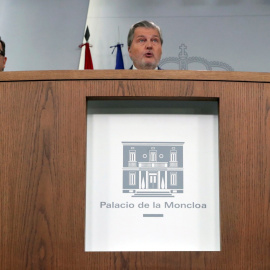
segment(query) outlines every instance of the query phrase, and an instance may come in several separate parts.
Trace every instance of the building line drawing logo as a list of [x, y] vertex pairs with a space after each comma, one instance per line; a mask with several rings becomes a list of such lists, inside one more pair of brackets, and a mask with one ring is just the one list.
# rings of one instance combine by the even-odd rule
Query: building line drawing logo
[[172, 197], [176, 194], [184, 192], [183, 183], [183, 148], [184, 142], [122, 142], [123, 146], [123, 193], [131, 193], [133, 197]]

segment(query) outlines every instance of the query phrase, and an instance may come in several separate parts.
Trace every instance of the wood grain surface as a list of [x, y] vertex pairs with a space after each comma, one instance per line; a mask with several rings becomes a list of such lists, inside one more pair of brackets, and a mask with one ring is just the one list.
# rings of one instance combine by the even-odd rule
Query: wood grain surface
[[143, 80], [147, 79], [164, 80], [188, 80], [221, 81], [232, 81], [255, 82], [270, 82], [270, 74], [265, 72], [246, 72], [224, 71], [193, 71], [183, 70], [179, 71], [171, 70], [121, 70], [51, 70], [47, 71], [24, 71], [2, 72], [0, 74], [0, 81], [25, 81], [62, 80], [60, 81], [67, 80], [106, 80], [126, 79]]
[[[110, 269], [146, 269], [235, 269], [251, 270], [270, 269], [270, 74], [222, 72], [192, 72], [170, 71], [138, 73], [134, 74], [128, 71], [112, 72], [99, 71], [94, 73], [75, 71], [43, 72], [2, 72], [0, 78], [0, 208], [1, 212], [0, 227], [0, 270], [49, 269]], [[219, 104], [220, 221], [221, 227], [221, 252], [84, 252], [86, 163], [86, 100], [90, 99], [145, 99], [218, 100]]]

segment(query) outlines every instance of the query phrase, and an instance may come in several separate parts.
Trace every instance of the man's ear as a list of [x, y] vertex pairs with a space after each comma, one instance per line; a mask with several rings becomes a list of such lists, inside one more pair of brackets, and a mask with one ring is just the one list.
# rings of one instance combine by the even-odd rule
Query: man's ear
[[7, 62], [7, 57], [4, 57], [4, 63], [3, 68], [5, 68], [6, 60]]

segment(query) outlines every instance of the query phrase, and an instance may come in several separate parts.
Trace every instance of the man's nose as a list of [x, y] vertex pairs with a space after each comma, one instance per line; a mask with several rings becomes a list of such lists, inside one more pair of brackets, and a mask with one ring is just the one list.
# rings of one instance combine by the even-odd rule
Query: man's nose
[[146, 48], [148, 49], [152, 48], [152, 44], [151, 40], [148, 40], [146, 43]]

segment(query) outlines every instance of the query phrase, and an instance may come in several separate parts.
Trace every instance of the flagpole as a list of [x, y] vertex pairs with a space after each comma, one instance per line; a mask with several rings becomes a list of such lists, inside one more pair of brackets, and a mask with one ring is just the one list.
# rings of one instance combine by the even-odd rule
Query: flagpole
[[89, 43], [88, 41], [90, 36], [90, 32], [88, 26], [87, 27], [85, 33], [85, 34], [84, 38], [85, 36], [86, 43], [78, 45], [81, 49], [84, 45], [85, 47], [85, 60], [84, 69], [92, 69], [92, 70], [94, 69], [93, 66], [92, 58], [90, 50], [90, 47], [92, 47]]

